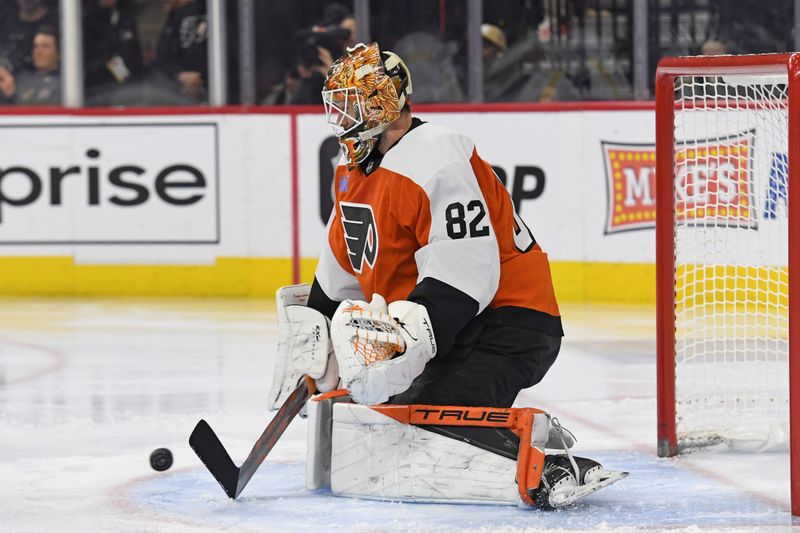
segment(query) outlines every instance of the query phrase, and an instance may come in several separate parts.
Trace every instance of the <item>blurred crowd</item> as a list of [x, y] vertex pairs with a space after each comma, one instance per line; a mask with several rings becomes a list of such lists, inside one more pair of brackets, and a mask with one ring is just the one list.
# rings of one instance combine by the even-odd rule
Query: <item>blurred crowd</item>
[[294, 50], [291, 55], [290, 62], [285, 66], [283, 82], [275, 85], [263, 100], [261, 105], [301, 105], [322, 104], [321, 89], [330, 65], [343, 54], [346, 48], [355, 45], [356, 23], [354, 15], [345, 6], [333, 3], [325, 7], [322, 20], [310, 28], [297, 31], [293, 36]]
[[[205, 0], [164, 0], [159, 2], [130, 0], [84, 0], [83, 5], [83, 53], [85, 101], [89, 106], [160, 105], [200, 104], [207, 102], [207, 44], [208, 26]], [[57, 0], [0, 0], [0, 105], [58, 105], [61, 101], [59, 21]], [[162, 21], [154, 46], [143, 47], [139, 31], [139, 23], [143, 13]]]
[[[84, 97], [86, 106], [118, 106], [203, 104], [208, 102], [207, 18], [206, 0], [83, 0], [82, 14], [84, 86]], [[58, 105], [61, 99], [58, 0], [0, 0], [0, 105]], [[337, 3], [324, 3], [319, 21], [301, 29], [289, 29], [290, 48], [280, 60], [281, 78], [268, 81], [258, 101], [263, 105], [321, 105], [320, 91], [328, 68], [350, 46], [355, 45], [356, 21], [350, 7]], [[416, 101], [464, 101], [465, 72], [455, 44], [444, 40], [429, 28], [418, 28], [390, 38], [392, 49], [408, 60], [417, 81]], [[487, 87], [489, 92], [497, 92], [492, 78], [503, 78], [502, 59], [508, 46], [504, 31], [497, 25], [485, 24], [481, 27]], [[139, 28], [147, 24], [149, 37], [143, 41]], [[499, 64], [502, 70], [499, 77], [491, 70]]]
[[[483, 90], [480, 99], [486, 102], [531, 102], [634, 99], [634, 48], [646, 50], [649, 87], [642, 88], [652, 94], [655, 69], [661, 57], [671, 55], [782, 52], [794, 49], [793, 2], [764, 2], [760, 0], [662, 0], [648, 3], [647, 38], [636, 42], [633, 37], [634, 0], [484, 0], [480, 36], [482, 43]], [[468, 93], [470, 67], [467, 52], [467, 2], [433, 2], [422, 0], [391, 2], [370, 1], [369, 33], [372, 39], [403, 57], [414, 77], [414, 102], [462, 102], [476, 96]], [[320, 103], [319, 90], [327, 67], [353, 40], [356, 21], [345, 0], [339, 5], [324, 1], [321, 19], [304, 31], [295, 32], [291, 51], [282, 56], [292, 58], [280, 75], [267, 80], [268, 88], [262, 103], [268, 105]]]
[[[284, 65], [282, 81], [272, 86], [265, 98], [261, 101], [261, 105], [310, 105], [323, 103], [320, 92], [327, 71], [331, 64], [343, 54], [346, 48], [356, 44], [356, 18], [349, 8], [342, 4], [328, 3], [324, 7], [321, 19], [311, 26], [294, 32], [292, 36], [292, 49], [288, 55], [289, 61]], [[409, 30], [399, 37], [372, 35], [387, 49], [391, 49], [405, 59], [413, 73], [415, 84], [415, 101], [425, 102], [440, 101], [456, 102], [465, 100], [462, 85], [465, 80], [460, 80], [452, 46], [443, 42], [435, 33], [427, 29]]]
[[[616, 100], [633, 98], [633, 48], [646, 47], [650, 81], [659, 58], [667, 55], [773, 52], [790, 50], [794, 44], [793, 3], [765, 3], [760, 0], [663, 0], [650, 6], [647, 42], [632, 41], [633, 0], [484, 0], [482, 26], [483, 102], [516, 102], [570, 100]], [[208, 104], [208, 35], [207, 0], [73, 0], [82, 4], [84, 102], [86, 106], [146, 106]], [[257, 1], [253, 3], [255, 35], [255, 102], [264, 105], [321, 105], [320, 91], [328, 67], [357, 40], [353, 0]], [[365, 24], [372, 39], [403, 57], [414, 76], [414, 102], [464, 102], [475, 95], [467, 95], [469, 65], [466, 34], [467, 2], [434, 2], [430, 0], [376, 1], [369, 2], [369, 19]], [[58, 0], [0, 0], [0, 105], [58, 105], [61, 100], [61, 45]], [[227, 94], [229, 103], [239, 103], [239, 2], [226, 1]]]

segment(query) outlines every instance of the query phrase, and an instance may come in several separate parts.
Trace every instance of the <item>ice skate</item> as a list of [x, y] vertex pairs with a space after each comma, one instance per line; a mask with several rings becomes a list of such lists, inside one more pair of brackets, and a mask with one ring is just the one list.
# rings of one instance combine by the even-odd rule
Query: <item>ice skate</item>
[[540, 487], [529, 492], [537, 507], [548, 508], [555, 508], [567, 506], [602, 488], [606, 487], [627, 476], [628, 472], [605, 470], [600, 463], [590, 459], [572, 456], [572, 462], [567, 454], [554, 454], [546, 456]]

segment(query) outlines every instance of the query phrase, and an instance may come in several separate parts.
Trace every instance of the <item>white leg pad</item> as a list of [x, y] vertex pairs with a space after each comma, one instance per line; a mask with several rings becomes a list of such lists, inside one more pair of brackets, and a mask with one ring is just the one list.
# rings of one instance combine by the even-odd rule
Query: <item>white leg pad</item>
[[520, 501], [516, 483], [516, 462], [466, 443], [398, 422], [365, 406], [351, 403], [335, 403], [333, 407], [333, 414], [330, 481], [332, 492], [337, 495], [376, 499], [435, 502], [516, 504]]

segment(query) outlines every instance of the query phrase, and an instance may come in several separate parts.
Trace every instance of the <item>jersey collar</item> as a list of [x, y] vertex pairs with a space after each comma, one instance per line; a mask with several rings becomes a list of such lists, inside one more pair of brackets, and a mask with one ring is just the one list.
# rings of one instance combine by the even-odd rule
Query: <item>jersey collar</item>
[[[370, 154], [359, 164], [362, 171], [366, 176], [368, 176], [380, 167], [383, 158], [385, 154], [381, 154], [377, 148], [370, 152]], [[426, 123], [417, 117], [412, 117], [412, 122], [410, 128], [388, 149], [390, 149], [397, 145], [404, 136], [417, 127]]]

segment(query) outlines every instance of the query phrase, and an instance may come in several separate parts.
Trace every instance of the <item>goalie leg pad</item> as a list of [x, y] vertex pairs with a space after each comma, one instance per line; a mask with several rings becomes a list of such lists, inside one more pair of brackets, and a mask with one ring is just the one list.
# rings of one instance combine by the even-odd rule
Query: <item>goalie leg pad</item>
[[[366, 406], [342, 402], [334, 405], [313, 407], [310, 411], [309, 462], [315, 466], [307, 470], [307, 487], [316, 489], [329, 484], [335, 495], [377, 499], [409, 501], [516, 504], [520, 501], [537, 507], [552, 508], [573, 504], [584, 497], [627, 476], [627, 472], [608, 471], [594, 460], [572, 456], [569, 450], [571, 445], [558, 421], [543, 411], [530, 408], [512, 409], [490, 408], [441, 407], [425, 405], [395, 406]], [[520, 442], [516, 461], [503, 451], [470, 439], [460, 440], [460, 431], [449, 431], [444, 434], [423, 429], [427, 425], [439, 427], [447, 419], [452, 426], [512, 427]], [[546, 443], [554, 440], [555, 435], [564, 454], [545, 455], [543, 451]], [[485, 419], [490, 424], [463, 423]], [[494, 418], [479, 417], [480, 413], [490, 413]], [[437, 412], [442, 420], [435, 422]], [[323, 453], [312, 453], [312, 448]]]
[[331, 473], [331, 489], [334, 494], [364, 498], [407, 501], [518, 504], [519, 496], [516, 483], [517, 465], [515, 461], [409, 424], [404, 424], [365, 406], [349, 403], [338, 403], [333, 406]]

